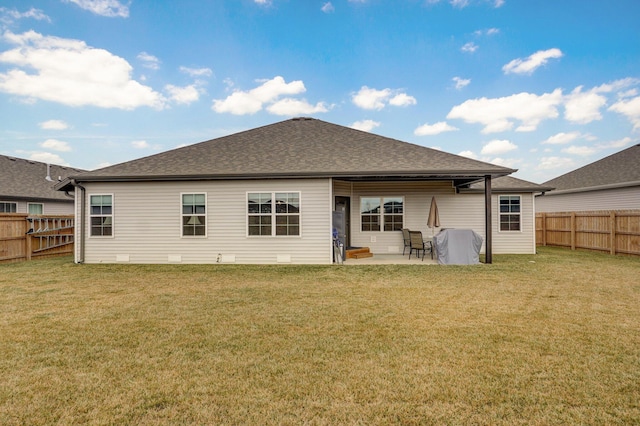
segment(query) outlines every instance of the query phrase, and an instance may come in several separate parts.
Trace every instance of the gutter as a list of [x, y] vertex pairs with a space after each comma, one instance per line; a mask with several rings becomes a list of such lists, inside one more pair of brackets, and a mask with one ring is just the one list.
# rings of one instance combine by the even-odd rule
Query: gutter
[[631, 182], [626, 182], [586, 187], [579, 188], [575, 188], [560, 190], [554, 190], [545, 195], [549, 196], [576, 193], [603, 190], [640, 186], [640, 181], [629, 181]]
[[79, 229], [80, 233], [79, 238], [79, 256], [75, 263], [84, 263], [85, 257], [85, 241], [86, 229], [85, 225], [86, 207], [86, 189], [81, 185], [74, 179], [70, 179], [70, 184], [75, 188], [79, 188], [81, 192], [80, 203], [81, 203], [80, 210], [81, 210], [80, 217]]

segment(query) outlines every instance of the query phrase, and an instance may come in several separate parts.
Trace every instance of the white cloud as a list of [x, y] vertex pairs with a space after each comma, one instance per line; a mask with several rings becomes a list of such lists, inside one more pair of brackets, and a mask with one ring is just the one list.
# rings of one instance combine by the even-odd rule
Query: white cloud
[[419, 136], [436, 135], [444, 132], [455, 131], [460, 130], [453, 126], [452, 126], [445, 122], [438, 122], [433, 124], [425, 124], [420, 126], [414, 130], [414, 134]]
[[568, 154], [575, 155], [584, 156], [588, 156], [596, 152], [597, 151], [596, 149], [592, 147], [582, 146], [575, 146], [571, 146], [563, 149], [561, 151]]
[[15, 21], [21, 19], [29, 18], [41, 21], [51, 22], [51, 20], [42, 10], [33, 8], [33, 7], [26, 12], [20, 12], [15, 9], [11, 9], [0, 7], [0, 23], [3, 23], [9, 25]]
[[131, 142], [131, 146], [137, 149], [145, 149], [150, 148], [150, 145], [144, 140], [139, 140], [137, 141], [133, 141]]
[[154, 70], [158, 70], [160, 67], [160, 61], [157, 57], [146, 52], [142, 52], [136, 56], [142, 62], [144, 67], [150, 69]]
[[508, 158], [494, 157], [496, 158], [486, 160], [482, 160], [496, 165], [497, 165], [510, 168], [516, 168], [522, 163], [522, 159], [515, 159], [511, 158], [507, 159]]
[[394, 90], [387, 88], [380, 90], [372, 88], [363, 85], [358, 92], [352, 95], [352, 102], [358, 107], [369, 110], [381, 110], [388, 104], [395, 106], [404, 106], [413, 105], [417, 103], [416, 99], [412, 96], [403, 93], [398, 90]]
[[405, 106], [414, 105], [418, 102], [417, 101], [413, 96], [408, 95], [404, 93], [399, 93], [393, 97], [389, 100], [389, 104], [395, 106]]
[[209, 68], [193, 68], [182, 66], [179, 68], [180, 72], [181, 72], [195, 78], [196, 77], [211, 77], [213, 73], [213, 71]]
[[312, 114], [316, 113], [327, 112], [328, 110], [323, 102], [319, 102], [315, 106], [310, 104], [305, 100], [301, 100], [290, 98], [284, 98], [270, 105], [266, 108], [268, 112], [276, 115], [287, 116], [294, 116], [304, 114]]
[[573, 167], [575, 163], [573, 159], [569, 158], [559, 157], [542, 157], [539, 163], [536, 167], [537, 170], [541, 170], [560, 169], [560, 168], [569, 169]]
[[468, 100], [459, 105], [453, 107], [447, 116], [448, 119], [462, 119], [468, 123], [479, 123], [485, 125], [481, 133], [491, 133], [512, 130], [515, 121], [520, 121], [521, 125], [515, 129], [522, 132], [535, 130], [541, 121], [558, 117], [557, 106], [563, 101], [562, 92], [559, 88], [553, 92], [540, 95], [531, 94], [525, 92], [501, 98], [481, 98]]
[[603, 143], [598, 145], [598, 148], [603, 149], [610, 149], [612, 148], [617, 149], [622, 148], [632, 143], [633, 139], [630, 137], [624, 137], [624, 138]]
[[29, 157], [30, 160], [42, 162], [44, 163], [60, 165], [64, 166], [68, 166], [68, 163], [64, 160], [59, 155], [47, 152], [38, 151], [30, 153]]
[[471, 80], [469, 79], [465, 79], [456, 76], [452, 79], [455, 84], [455, 89], [460, 90], [470, 84]]
[[557, 134], [552, 136], [541, 142], [543, 144], [550, 144], [554, 145], [561, 144], [565, 144], [569, 143], [578, 138], [582, 136], [580, 132], [573, 131], [575, 132], [568, 132], [570, 133], [561, 132]]
[[483, 146], [481, 153], [483, 155], [497, 155], [506, 153], [517, 149], [517, 145], [516, 145], [508, 140], [492, 140]]
[[609, 110], [625, 115], [633, 125], [633, 129], [636, 130], [640, 129], [640, 96], [626, 100], [621, 100], [612, 105]]
[[469, 2], [469, 0], [450, 0], [450, 4], [455, 7], [462, 8], [468, 6]]
[[169, 98], [173, 101], [179, 104], [189, 104], [193, 102], [198, 101], [200, 96], [200, 92], [195, 85], [189, 85], [184, 87], [180, 87], [172, 85], [165, 85], [165, 91], [169, 93]]
[[280, 96], [287, 95], [295, 95], [306, 91], [303, 82], [299, 80], [286, 83], [283, 77], [277, 76], [270, 80], [262, 81], [261, 85], [248, 91], [236, 91], [224, 99], [215, 99], [212, 108], [215, 112], [222, 113], [230, 113], [236, 115], [254, 114], [262, 109], [264, 104], [275, 102]]
[[49, 121], [42, 122], [38, 124], [40, 128], [48, 130], [65, 130], [69, 128], [69, 125], [65, 122], [61, 120], [47, 120]]
[[101, 16], [110, 17], [123, 17], [125, 18], [129, 16], [129, 6], [121, 3], [117, 0], [62, 0], [67, 3], [73, 3], [84, 9]]
[[64, 141], [60, 141], [55, 139], [48, 139], [46, 140], [39, 145], [44, 148], [62, 152], [68, 152], [72, 150], [68, 143]]
[[538, 68], [546, 64], [549, 59], [559, 58], [563, 56], [563, 54], [560, 49], [554, 48], [543, 51], [536, 52], [525, 59], [520, 58], [512, 60], [502, 68], [505, 74], [515, 73], [516, 74], [531, 74]]
[[357, 106], [361, 108], [370, 110], [373, 109], [380, 110], [385, 107], [385, 102], [391, 95], [391, 89], [378, 90], [364, 86], [358, 92], [352, 96], [352, 102]]
[[84, 106], [89, 105], [106, 108], [116, 108], [130, 110], [142, 106], [149, 106], [160, 109], [165, 106], [165, 99], [151, 88], [131, 79], [132, 68], [127, 61], [104, 50], [87, 46], [83, 41], [42, 35], [33, 31], [18, 35], [6, 31], [4, 35], [4, 40], [19, 47], [0, 53], [0, 62], [16, 66], [5, 73], [0, 73], [0, 91], [24, 97], [31, 101], [38, 99], [55, 102], [70, 106]]
[[603, 119], [599, 109], [606, 105], [607, 100], [605, 96], [598, 94], [597, 88], [586, 92], [582, 92], [582, 85], [574, 89], [571, 93], [565, 97], [565, 118], [572, 122], [583, 124], [589, 123], [593, 121]]
[[321, 9], [323, 13], [331, 13], [335, 11], [335, 9], [331, 2], [328, 2], [324, 3]]
[[476, 44], [472, 42], [468, 42], [461, 47], [461, 51], [469, 53], [473, 53], [474, 52], [480, 47], [476, 45]]
[[478, 157], [476, 154], [469, 150], [467, 150], [460, 152], [458, 155], [469, 158], [474, 159], [478, 159]]
[[505, 0], [495, 0], [494, 6], [495, 8], [499, 8], [505, 4]]
[[381, 122], [377, 122], [373, 120], [360, 120], [362, 121], [357, 121], [353, 123], [352, 123], [350, 127], [354, 129], [363, 131], [370, 132], [375, 128], [379, 127]]

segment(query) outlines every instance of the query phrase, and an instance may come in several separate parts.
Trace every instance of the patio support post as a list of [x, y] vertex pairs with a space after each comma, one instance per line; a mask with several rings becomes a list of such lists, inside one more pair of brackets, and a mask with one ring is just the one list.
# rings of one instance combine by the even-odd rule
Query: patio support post
[[485, 254], [485, 264], [492, 264], [492, 219], [491, 196], [491, 175], [485, 175], [485, 233], [486, 237]]

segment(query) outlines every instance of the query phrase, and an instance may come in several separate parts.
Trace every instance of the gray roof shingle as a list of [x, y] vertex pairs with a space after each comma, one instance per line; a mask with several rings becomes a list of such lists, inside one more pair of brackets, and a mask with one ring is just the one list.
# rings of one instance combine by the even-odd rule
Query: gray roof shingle
[[108, 167], [76, 176], [79, 181], [159, 179], [295, 177], [327, 176], [351, 178], [374, 177], [397, 177], [424, 176], [453, 178], [458, 177], [481, 176], [487, 174], [497, 176], [511, 174], [515, 170], [389, 138], [310, 118], [296, 118], [276, 123]]
[[29, 200], [48, 200], [73, 202], [73, 199], [68, 197], [63, 193], [54, 190], [54, 185], [58, 183], [58, 178], [64, 179], [73, 174], [78, 174], [84, 172], [83, 170], [62, 166], [54, 165], [50, 165], [50, 175], [52, 181], [46, 180], [47, 174], [47, 164], [35, 161], [0, 155], [0, 200], [20, 199]]
[[[498, 193], [501, 192], [521, 192], [525, 193], [544, 192], [550, 191], [554, 188], [547, 185], [542, 185], [510, 176], [503, 176], [492, 180], [491, 185], [492, 192]], [[478, 182], [470, 185], [468, 190], [467, 188], [464, 192], [484, 192], [484, 182]]]
[[590, 188], [594, 187], [622, 185], [634, 182], [640, 182], [640, 143], [619, 152], [560, 176], [544, 183], [543, 185], [554, 187], [558, 191], [577, 190], [583, 188]]

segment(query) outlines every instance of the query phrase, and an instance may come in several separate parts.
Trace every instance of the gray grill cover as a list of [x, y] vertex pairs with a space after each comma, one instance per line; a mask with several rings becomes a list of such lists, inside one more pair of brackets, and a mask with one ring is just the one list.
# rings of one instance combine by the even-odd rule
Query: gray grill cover
[[479, 254], [482, 247], [483, 239], [480, 235], [470, 229], [442, 229], [434, 238], [434, 246], [436, 251], [437, 259], [439, 264], [479, 264]]

